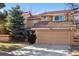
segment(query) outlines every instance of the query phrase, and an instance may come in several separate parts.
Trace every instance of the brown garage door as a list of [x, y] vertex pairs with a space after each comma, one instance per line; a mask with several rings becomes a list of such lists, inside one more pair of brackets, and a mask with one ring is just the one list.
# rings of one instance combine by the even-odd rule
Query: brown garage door
[[38, 30], [36, 31], [37, 35], [37, 43], [41, 43], [52, 44], [70, 44], [70, 31], [66, 30]]

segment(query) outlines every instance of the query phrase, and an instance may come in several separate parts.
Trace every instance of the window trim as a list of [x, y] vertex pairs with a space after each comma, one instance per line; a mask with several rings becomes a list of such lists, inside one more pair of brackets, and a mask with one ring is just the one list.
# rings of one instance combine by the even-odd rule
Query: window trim
[[65, 17], [64, 15], [56, 15], [59, 16], [63, 16], [64, 18], [63, 20], [55, 20], [55, 18], [56, 16], [53, 17], [53, 21], [64, 21], [65, 19]]

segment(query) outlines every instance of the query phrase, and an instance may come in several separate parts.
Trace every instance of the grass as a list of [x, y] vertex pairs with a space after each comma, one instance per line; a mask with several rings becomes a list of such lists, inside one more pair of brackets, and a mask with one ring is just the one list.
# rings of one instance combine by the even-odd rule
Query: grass
[[15, 43], [0, 43], [0, 51], [11, 51], [22, 48], [26, 45], [23, 44]]

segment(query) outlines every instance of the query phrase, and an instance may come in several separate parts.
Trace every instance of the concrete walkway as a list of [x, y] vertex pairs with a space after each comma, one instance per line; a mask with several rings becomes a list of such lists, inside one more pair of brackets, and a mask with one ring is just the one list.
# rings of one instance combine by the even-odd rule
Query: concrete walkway
[[[24, 47], [24, 48], [13, 51], [9, 52], [5, 52], [9, 55], [13, 55], [12, 56], [14, 55], [17, 56], [15, 55], [20, 56], [68, 56], [70, 52], [70, 50], [69, 52], [70, 47], [66, 45], [53, 45], [39, 44], [35, 44], [33, 45], [26, 45], [26, 47]], [[3, 55], [4, 55], [4, 54], [3, 53]]]

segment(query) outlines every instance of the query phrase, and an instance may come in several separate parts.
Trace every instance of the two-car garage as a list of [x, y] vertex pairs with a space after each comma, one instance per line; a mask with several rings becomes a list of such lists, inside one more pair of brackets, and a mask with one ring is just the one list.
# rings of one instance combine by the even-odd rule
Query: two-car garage
[[74, 26], [72, 22], [46, 22], [48, 23], [45, 22], [40, 23], [42, 24], [38, 23], [36, 24], [30, 29], [33, 30], [36, 32], [36, 38], [37, 36], [36, 43], [52, 44], [55, 45], [53, 44], [58, 45], [60, 45], [65, 44], [63, 45], [68, 45], [72, 44], [73, 39], [73, 35], [75, 28], [76, 30], [75, 25]]
[[58, 44], [62, 45], [60, 44], [69, 45], [70, 45], [72, 38], [72, 31], [68, 29], [53, 29], [55, 30], [49, 29], [38, 29], [40, 30], [36, 29], [35, 32], [36, 30], [36, 34], [37, 38], [36, 43], [50, 44], [54, 44], [57, 45], [55, 44], [60, 45]]

